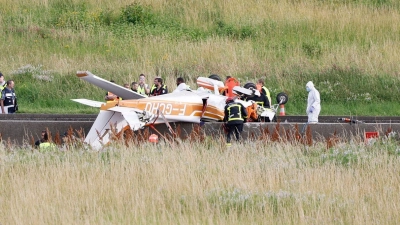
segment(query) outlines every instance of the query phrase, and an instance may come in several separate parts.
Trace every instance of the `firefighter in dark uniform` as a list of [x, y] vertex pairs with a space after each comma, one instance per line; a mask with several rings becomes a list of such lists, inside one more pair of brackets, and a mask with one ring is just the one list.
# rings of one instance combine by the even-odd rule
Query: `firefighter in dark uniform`
[[259, 105], [264, 108], [270, 108], [270, 103], [266, 95], [262, 93], [260, 93], [257, 89], [254, 94], [254, 96], [248, 97], [247, 96], [246, 101], [251, 100], [257, 103], [257, 105]]
[[9, 107], [8, 108], [8, 112], [9, 114], [14, 113], [17, 111], [17, 102], [15, 93], [14, 88], [14, 81], [12, 80], [8, 80], [6, 83], [6, 87], [2, 90], [1, 97], [1, 102], [0, 100], [1, 107], [1, 111], [4, 115], [5, 114], [6, 106], [11, 106]]
[[243, 124], [246, 122], [247, 118], [247, 112], [245, 107], [240, 103], [234, 102], [233, 98], [230, 97], [226, 99], [226, 105], [224, 111], [225, 114], [224, 119], [225, 125], [227, 129], [227, 146], [231, 146], [231, 135], [235, 133], [236, 139], [238, 142], [240, 139], [240, 135], [243, 130]]

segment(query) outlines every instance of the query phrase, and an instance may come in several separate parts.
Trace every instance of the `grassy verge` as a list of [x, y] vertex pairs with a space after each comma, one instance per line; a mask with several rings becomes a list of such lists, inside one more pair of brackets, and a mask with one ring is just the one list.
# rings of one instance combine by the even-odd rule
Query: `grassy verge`
[[[270, 89], [272, 96], [276, 96], [280, 92], [286, 92], [289, 96], [289, 101], [285, 106], [287, 115], [304, 115], [305, 107], [307, 99], [307, 93], [304, 87], [307, 81], [312, 78], [321, 95], [322, 107], [321, 115], [363, 115], [396, 116], [400, 110], [400, 106], [397, 102], [397, 98], [400, 94], [400, 81], [396, 78], [388, 76], [380, 76], [376, 77], [364, 75], [357, 71], [352, 70], [344, 71], [338, 68], [334, 68], [318, 74], [303, 74], [299, 76], [294, 75], [286, 81], [282, 81], [279, 77], [268, 77], [267, 87], [275, 87]], [[28, 65], [16, 71], [13, 77], [16, 83], [21, 84], [17, 88], [19, 97], [20, 113], [97, 113], [97, 109], [87, 107], [71, 101], [70, 99], [79, 98], [85, 98], [102, 101], [105, 91], [86, 82], [79, 80], [72, 71], [67, 75], [62, 75], [52, 71], [45, 71], [42, 66], [36, 66]], [[165, 72], [169, 87], [173, 87], [172, 80], [175, 80], [174, 75], [165, 70]], [[255, 78], [252, 78], [245, 73], [240, 79], [243, 84], [247, 82], [256, 82]], [[191, 79], [189, 77], [188, 82], [192, 87], [196, 87], [195, 78]], [[127, 82], [122, 80], [119, 79], [115, 80], [121, 84]], [[273, 97], [273, 101], [277, 101]]]
[[[293, 115], [304, 114], [305, 95], [304, 84], [312, 79], [321, 93], [323, 107], [322, 114], [347, 114], [382, 115], [381, 109], [398, 101], [399, 77], [398, 50], [400, 46], [398, 27], [400, 4], [396, 1], [378, 1], [374, 0], [352, 1], [332, 1], [324, 3], [314, 0], [298, 1], [265, 1], [250, 4], [241, 0], [235, 0], [228, 2], [211, 0], [196, 2], [170, 1], [166, 2], [154, 1], [117, 2], [112, 4], [107, 1], [56, 0], [46, 3], [39, 1], [19, 1], [13, 4], [0, 0], [0, 28], [3, 32], [1, 38], [0, 51], [4, 53], [1, 59], [1, 71], [9, 78], [17, 79], [16, 88], [20, 102], [20, 112], [72, 113], [79, 112], [93, 113], [93, 109], [86, 109], [67, 100], [73, 98], [103, 99], [104, 91], [79, 82], [74, 75], [77, 70], [88, 70], [107, 79], [114, 79], [120, 84], [136, 81], [141, 73], [147, 74], [149, 82], [156, 76], [162, 76], [172, 88], [176, 77], [183, 76], [193, 88], [196, 77], [216, 73], [224, 77], [228, 75], [240, 78], [241, 82], [254, 81], [261, 77], [267, 78], [269, 87], [274, 95], [285, 90], [291, 99], [287, 107]], [[41, 78], [19, 76], [27, 71], [19, 71], [27, 65], [42, 69], [37, 75], [47, 74], [54, 77], [54, 81], [45, 81]], [[384, 115], [399, 115], [399, 109], [395, 106], [384, 111]], [[33, 90], [26, 89], [33, 85]]]

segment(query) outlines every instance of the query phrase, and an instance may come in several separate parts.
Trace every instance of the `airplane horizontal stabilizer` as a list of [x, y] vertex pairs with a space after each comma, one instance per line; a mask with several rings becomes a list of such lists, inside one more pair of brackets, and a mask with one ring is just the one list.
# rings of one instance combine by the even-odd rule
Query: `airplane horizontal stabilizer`
[[73, 101], [86, 105], [93, 107], [100, 108], [102, 104], [105, 104], [105, 102], [101, 102], [92, 100], [84, 99], [70, 99]]

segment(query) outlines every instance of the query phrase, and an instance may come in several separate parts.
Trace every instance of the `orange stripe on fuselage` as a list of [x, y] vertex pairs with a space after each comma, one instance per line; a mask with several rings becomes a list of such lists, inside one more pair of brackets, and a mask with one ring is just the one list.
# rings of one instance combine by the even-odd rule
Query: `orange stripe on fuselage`
[[[211, 84], [206, 82], [198, 81], [197, 80], [197, 84], [202, 87], [210, 90], [214, 90], [214, 86]], [[218, 87], [218, 89], [221, 93], [221, 91], [226, 89], [226, 87]]]
[[211, 118], [212, 118], [216, 120], [223, 120], [224, 116], [224, 112], [223, 110], [219, 110], [217, 107], [211, 105], [207, 105], [205, 114], [203, 115]]
[[[164, 115], [181, 116], [201, 116], [202, 109], [203, 107], [202, 103], [193, 103], [185, 102], [169, 101], [165, 100], [149, 101], [149, 97], [145, 99], [129, 100], [121, 100], [118, 102], [112, 102], [101, 105], [101, 110], [106, 110], [116, 106], [124, 107], [133, 108], [140, 110], [144, 110], [154, 114], [156, 114], [158, 108]], [[222, 120], [224, 116], [223, 110], [220, 110], [214, 106], [207, 105], [205, 116], [217, 120]]]
[[[156, 114], [158, 108], [164, 115], [181, 116], [191, 116], [193, 111], [200, 111], [201, 113], [202, 107], [202, 103], [191, 103], [181, 102], [162, 100], [150, 101], [147, 99], [139, 99], [137, 100], [125, 100], [119, 101], [119, 106], [122, 107], [134, 108], [140, 110], [144, 110], [154, 114]], [[101, 109], [105, 110], [115, 106], [115, 104], [108, 104], [108, 103], [101, 108]]]

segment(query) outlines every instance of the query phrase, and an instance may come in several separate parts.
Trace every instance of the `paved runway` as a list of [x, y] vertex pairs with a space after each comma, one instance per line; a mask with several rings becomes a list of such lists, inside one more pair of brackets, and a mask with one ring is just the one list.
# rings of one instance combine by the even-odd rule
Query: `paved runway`
[[[71, 127], [75, 130], [82, 129], [87, 134], [96, 118], [97, 114], [75, 114], [71, 115], [57, 114], [12, 114], [6, 115], [0, 114], [1, 125], [0, 130], [1, 136], [3, 140], [9, 140], [17, 144], [28, 143], [33, 139], [38, 140], [41, 130], [48, 128], [53, 134], [57, 133], [62, 134]], [[353, 135], [358, 135], [362, 137], [365, 132], [377, 132], [383, 135], [389, 131], [400, 132], [400, 117], [372, 117], [360, 116], [356, 117], [342, 116], [319, 116], [320, 123], [311, 125], [312, 135], [313, 139], [327, 138], [331, 136], [335, 133], [340, 136]], [[283, 116], [278, 117], [279, 125], [284, 130], [292, 130], [296, 128], [301, 129], [307, 120], [307, 116]], [[272, 132], [277, 128], [277, 123], [246, 123], [244, 133], [244, 137], [251, 135], [256, 135], [266, 129]], [[223, 132], [221, 128], [222, 123], [206, 123], [202, 128], [208, 134], [212, 135]], [[182, 135], [186, 135], [190, 134], [193, 127], [193, 123], [177, 123], [172, 126], [179, 127], [183, 130]], [[353, 122], [347, 123], [338, 120], [338, 118], [351, 118]], [[166, 132], [166, 125], [158, 125], [159, 132]]]
[[[0, 114], [0, 120], [18, 120], [41, 121], [94, 121], [98, 114], [8, 114], [6, 115]], [[395, 117], [393, 116], [389, 117], [373, 116], [319, 116], [319, 123], [341, 123], [343, 122], [337, 119], [342, 118], [348, 118], [352, 120], [367, 123], [400, 123], [400, 116]], [[303, 123], [307, 122], [307, 116], [292, 116], [278, 116], [278, 120], [281, 122], [299, 123]]]

